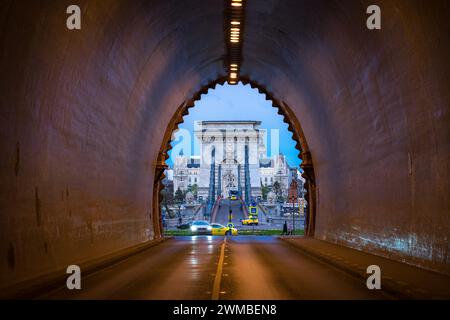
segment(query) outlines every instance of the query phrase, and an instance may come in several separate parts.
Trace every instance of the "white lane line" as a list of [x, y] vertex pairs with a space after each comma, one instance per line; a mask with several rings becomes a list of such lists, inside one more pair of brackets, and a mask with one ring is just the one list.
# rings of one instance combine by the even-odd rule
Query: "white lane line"
[[222, 276], [224, 261], [224, 255], [226, 242], [227, 238], [225, 237], [223, 242], [221, 246], [221, 251], [214, 281], [213, 290], [211, 298], [211, 300], [219, 300], [220, 288]]

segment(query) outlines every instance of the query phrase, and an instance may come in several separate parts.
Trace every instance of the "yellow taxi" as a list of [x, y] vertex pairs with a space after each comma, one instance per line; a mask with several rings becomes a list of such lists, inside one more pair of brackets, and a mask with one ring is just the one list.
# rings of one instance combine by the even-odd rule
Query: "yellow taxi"
[[237, 196], [235, 195], [231, 195], [230, 200], [237, 200]]
[[242, 225], [258, 225], [259, 223], [258, 217], [256, 216], [250, 216], [246, 219], [242, 219], [241, 221]]
[[214, 223], [209, 226], [213, 227], [211, 231], [213, 236], [217, 236], [232, 235], [234, 236], [238, 234], [238, 230], [237, 229], [233, 227], [223, 226], [222, 224]]

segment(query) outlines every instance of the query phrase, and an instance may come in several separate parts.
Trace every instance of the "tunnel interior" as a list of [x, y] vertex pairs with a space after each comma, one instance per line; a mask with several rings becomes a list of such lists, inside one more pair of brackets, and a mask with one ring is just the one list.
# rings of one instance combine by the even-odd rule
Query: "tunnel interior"
[[[225, 32], [225, 1], [147, 1], [143, 0], [77, 1], [81, 9], [82, 30], [68, 30], [66, 8], [72, 4], [68, 0], [35, 2], [7, 0], [0, 5], [0, 93], [1, 149], [0, 164], [1, 250], [0, 287], [7, 287], [63, 269], [69, 264], [91, 261], [161, 237], [159, 206], [160, 185], [172, 131], [196, 100], [216, 84], [227, 81], [228, 50]], [[449, 1], [377, 0], [382, 10], [383, 30], [368, 30], [365, 25], [369, 1], [246, 1], [245, 30], [242, 38], [240, 80], [259, 89], [275, 102], [290, 123], [290, 128], [298, 142], [308, 180], [314, 182], [310, 205], [315, 212], [314, 231], [310, 236], [443, 273], [450, 274], [448, 238], [450, 233], [449, 194], [450, 71], [447, 61], [450, 51], [448, 14]]]

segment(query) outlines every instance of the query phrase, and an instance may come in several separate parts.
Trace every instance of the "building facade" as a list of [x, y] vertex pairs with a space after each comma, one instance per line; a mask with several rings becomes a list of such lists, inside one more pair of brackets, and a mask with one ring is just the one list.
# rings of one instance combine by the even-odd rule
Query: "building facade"
[[284, 193], [287, 193], [290, 171], [285, 156], [281, 154], [268, 158], [264, 138], [265, 130], [259, 129], [260, 121], [202, 121], [196, 123], [195, 137], [199, 143], [200, 156], [185, 156], [182, 151], [175, 158], [173, 169], [174, 191], [178, 189], [185, 191], [191, 186], [197, 185], [198, 199], [206, 199], [213, 194], [215, 198], [220, 197], [228, 197], [231, 191], [237, 191], [245, 200], [247, 197], [255, 199], [261, 195], [261, 185], [271, 186], [277, 181]]

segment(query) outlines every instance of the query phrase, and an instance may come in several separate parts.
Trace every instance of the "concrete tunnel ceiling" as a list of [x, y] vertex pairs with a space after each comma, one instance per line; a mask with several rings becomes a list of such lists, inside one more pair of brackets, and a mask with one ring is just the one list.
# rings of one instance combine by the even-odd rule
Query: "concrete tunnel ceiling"
[[[0, 5], [1, 129], [1, 240], [2, 259], [0, 283], [4, 286], [61, 268], [74, 261], [86, 261], [147, 241], [154, 236], [152, 198], [155, 169], [166, 130], [175, 114], [210, 84], [227, 76], [224, 16], [226, 1], [146, 1], [142, 0], [76, 1], [82, 9], [82, 30], [70, 31], [65, 28], [67, 7], [74, 1], [45, 1], [35, 2], [7, 0]], [[248, 1], [246, 7], [240, 76], [256, 83], [279, 102], [288, 106], [300, 123], [311, 153], [315, 171], [317, 216], [315, 237], [450, 274], [448, 239], [450, 232], [449, 203], [449, 136], [450, 66], [446, 62], [450, 53], [449, 42], [448, 1], [388, 0], [375, 1], [382, 9], [382, 31], [370, 31], [365, 27], [366, 9], [373, 1]]]

